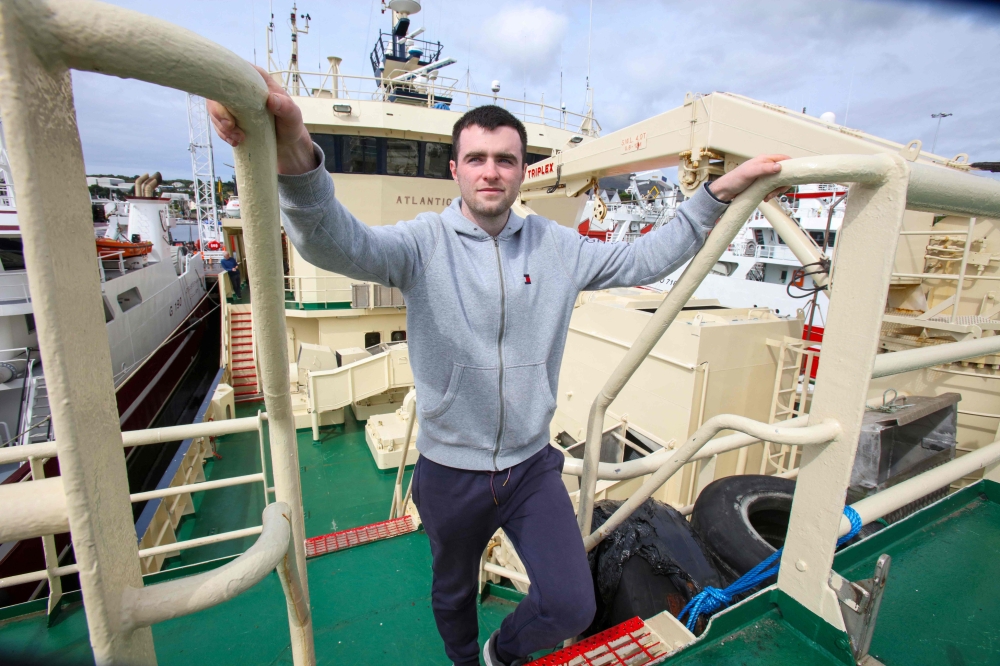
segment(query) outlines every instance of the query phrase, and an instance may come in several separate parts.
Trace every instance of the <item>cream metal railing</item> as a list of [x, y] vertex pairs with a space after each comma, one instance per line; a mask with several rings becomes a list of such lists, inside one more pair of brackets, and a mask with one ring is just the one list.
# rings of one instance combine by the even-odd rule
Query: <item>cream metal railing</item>
[[[261, 413], [254, 417], [137, 431], [122, 432], [122, 447], [126, 448], [181, 440], [257, 431], [260, 450], [262, 472], [240, 476], [186, 484], [128, 495], [130, 502], [135, 503], [227, 487], [259, 483], [263, 485], [264, 505], [268, 505], [275, 488], [267, 486], [267, 471], [263, 429], [268, 415]], [[32, 479], [36, 481], [44, 479], [44, 462], [58, 455], [58, 446], [55, 441], [24, 445], [0, 450], [0, 464], [30, 462]], [[144, 560], [168, 553], [176, 553], [183, 549], [193, 548], [242, 538], [262, 533], [262, 525], [181, 541], [138, 550], [138, 557]], [[79, 572], [75, 564], [31, 572], [0, 579], [0, 588], [36, 581], [52, 578]], [[0, 520], [0, 537], [4, 529], [15, 529], [18, 520]], [[55, 508], [47, 524], [49, 529], [57, 519], [59, 527], [63, 527], [61, 514]], [[17, 533], [7, 534], [3, 541], [9, 541], [23, 538]], [[68, 531], [60, 528], [52, 534]], [[0, 486], [0, 496], [2, 496], [5, 486]], [[32, 487], [26, 487], [26, 492], [31, 493]], [[12, 507], [15, 499], [11, 496]], [[49, 483], [54, 489], [56, 484]]]
[[[155, 664], [156, 660], [151, 629], [129, 623], [128, 615], [146, 607], [157, 607], [149, 621], [191, 612], [237, 595], [259, 574], [277, 567], [286, 595], [293, 663], [315, 664], [305, 565], [303, 516], [293, 417], [289, 389], [273, 122], [265, 107], [266, 87], [259, 74], [243, 59], [204, 38], [148, 16], [88, 0], [6, 0], [0, 3], [0, 109], [6, 125], [10, 160], [22, 166], [15, 177], [26, 262], [42, 358], [48, 381], [57, 442], [46, 444], [60, 460], [61, 477], [14, 485], [21, 511], [17, 523], [29, 533], [47, 534], [32, 516], [58, 517], [71, 533], [95, 663]], [[213, 572], [215, 595], [198, 597], [199, 578], [181, 579], [167, 586], [143, 587], [133, 522], [117, 412], [101, 302], [100, 275], [93, 272], [93, 229], [69, 69], [90, 71], [167, 86], [220, 101], [232, 111], [247, 137], [234, 151], [237, 176], [241, 183], [243, 223], [261, 354], [260, 367], [267, 410], [276, 501], [285, 505], [273, 533], [265, 524], [256, 553], [245, 553], [230, 568]], [[54, 502], [51, 512], [41, 512], [40, 499]], [[0, 518], [9, 524], [11, 510]]]
[[[493, 104], [500, 105], [525, 122], [536, 123], [569, 131], [576, 131], [588, 136], [599, 136], [600, 126], [596, 120], [584, 114], [574, 113], [561, 108], [545, 104], [544, 99], [537, 102], [458, 88], [458, 80], [450, 77], [438, 77], [419, 81], [413, 80], [402, 82], [386, 81], [381, 78], [340, 74], [329, 71], [325, 73], [296, 71], [299, 81], [299, 96], [337, 100], [380, 101], [393, 101], [398, 92], [411, 92], [427, 98], [419, 101], [408, 97], [402, 103], [422, 105], [432, 109], [442, 96], [451, 97], [451, 102], [446, 104], [449, 110], [462, 112], [483, 104]], [[280, 81], [289, 81], [292, 73], [289, 69], [269, 72]], [[588, 129], [588, 122], [594, 128]]]
[[313, 440], [319, 442], [320, 414], [342, 408], [350, 404], [396, 388], [413, 387], [414, 381], [407, 343], [390, 343], [388, 350], [330, 370], [308, 371], [308, 384], [307, 407], [310, 414]]
[[305, 276], [285, 275], [283, 278], [285, 282], [285, 292], [292, 292], [295, 303], [304, 303], [350, 302], [352, 298], [352, 287], [325, 286], [333, 282], [335, 286], [338, 281], [342, 283], [347, 279], [342, 276], [329, 275], [325, 276]]
[[[928, 348], [883, 355], [880, 359], [908, 353], [902, 360], [877, 362], [876, 356], [884, 302], [892, 273], [893, 256], [880, 250], [892, 246], [899, 234], [905, 209], [973, 216], [1000, 217], [1000, 184], [934, 167], [908, 163], [896, 155], [850, 156], [802, 158], [784, 162], [780, 174], [759, 180], [736, 199], [596, 397], [591, 408], [582, 470], [579, 521], [588, 550], [596, 545], [722, 429], [730, 429], [784, 445], [805, 446], [778, 583], [779, 588], [816, 615], [842, 631], [845, 627], [837, 597], [830, 585], [830, 567], [836, 535], [844, 533], [841, 510], [851, 471], [871, 369], [884, 375], [933, 365], [963, 354], [978, 355], [994, 347], [981, 340], [979, 345], [948, 345], [949, 351]], [[601, 437], [608, 408], [731, 242], [746, 219], [767, 193], [778, 187], [813, 182], [854, 183], [839, 244], [836, 288], [852, 296], [851, 302], [832, 298], [824, 341], [824, 354], [844, 362], [822, 364], [807, 427], [790, 430], [731, 415], [716, 416], [699, 429], [680, 450], [659, 457], [664, 461], [602, 527], [591, 533], [594, 494], [601, 467], [599, 463]], [[924, 494], [943, 478], [944, 484], [998, 460], [1000, 451], [968, 454], [934, 476], [916, 477], [909, 493], [898, 492], [883, 501], [883, 506], [902, 506], [915, 491]], [[651, 455], [639, 462], [650, 464]]]
[[[893, 272], [893, 278], [955, 281], [955, 290], [954, 294], [923, 314], [913, 318], [901, 318], [890, 315], [886, 321], [898, 323], [915, 323], [919, 325], [919, 321], [926, 321], [926, 325], [934, 326], [931, 319], [945, 311], [952, 310], [947, 322], [954, 325], [958, 323], [958, 311], [966, 280], [980, 280], [995, 281], [1000, 280], [1000, 275], [982, 275], [981, 267], [974, 276], [967, 273], [968, 263], [977, 218], [973, 216], [969, 220], [967, 230], [918, 230], [900, 232], [904, 236], [914, 236], [923, 235], [933, 237], [964, 237], [960, 256], [924, 255], [925, 263], [929, 260], [934, 260], [940, 265], [959, 263], [958, 272], [953, 274], [929, 272], [913, 273]], [[945, 250], [953, 254], [956, 250], [950, 248]]]

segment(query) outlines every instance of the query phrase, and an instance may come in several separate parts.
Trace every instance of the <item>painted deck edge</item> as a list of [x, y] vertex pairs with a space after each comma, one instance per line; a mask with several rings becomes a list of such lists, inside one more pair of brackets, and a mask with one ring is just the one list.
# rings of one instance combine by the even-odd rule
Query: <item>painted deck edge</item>
[[[232, 555], [216, 559], [164, 570], [143, 576], [144, 587], [179, 578], [197, 574], [220, 567], [235, 559], [239, 555]], [[5, 621], [18, 620], [47, 610], [48, 596], [44, 596], [31, 601], [0, 608], [0, 628]], [[80, 590], [74, 590], [64, 594], [60, 603], [60, 608], [81, 602], [82, 598]]]
[[927, 525], [951, 514], [976, 501], [989, 501], [1000, 504], [1000, 484], [984, 480], [980, 480], [926, 507], [880, 531], [868, 538], [844, 549], [835, 555], [833, 569], [839, 573], [870, 560], [873, 567], [875, 559], [891, 545], [907, 537]]

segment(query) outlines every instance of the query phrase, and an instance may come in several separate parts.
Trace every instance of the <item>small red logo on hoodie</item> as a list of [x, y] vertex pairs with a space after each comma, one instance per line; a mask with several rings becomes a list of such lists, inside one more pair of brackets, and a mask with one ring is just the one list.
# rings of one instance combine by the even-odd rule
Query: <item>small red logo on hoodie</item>
[[531, 279], [529, 274], [524, 274], [525, 284], [531, 284]]

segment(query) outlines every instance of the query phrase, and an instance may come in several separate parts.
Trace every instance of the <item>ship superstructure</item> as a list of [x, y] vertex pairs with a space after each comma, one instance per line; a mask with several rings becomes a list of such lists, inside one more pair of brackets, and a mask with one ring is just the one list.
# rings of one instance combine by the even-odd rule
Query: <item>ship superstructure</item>
[[[966, 173], [968, 166], [735, 96], [716, 93], [540, 161], [521, 190], [522, 203], [577, 198], [607, 176], [681, 163], [680, 186], [689, 192], [751, 155], [766, 151], [791, 153], [781, 172], [739, 195], [668, 295], [629, 290], [582, 296], [571, 323], [552, 431], [587, 549], [600, 558], [634, 512], [655, 497], [679, 530], [696, 530], [703, 493], [712, 482], [786, 483], [782, 502], [724, 507], [716, 519], [730, 518], [781, 567], [776, 581], [704, 623], [659, 598], [659, 606], [542, 658], [541, 664], [763, 663], [906, 664], [995, 661], [996, 581], [993, 552], [999, 532], [1000, 441], [970, 439], [956, 396], [919, 390], [922, 373], [943, 372], [987, 380], [1000, 346], [987, 285], [998, 278], [993, 253], [1000, 202], [998, 184]], [[253, 68], [210, 42], [135, 13], [82, 1], [46, 0], [52, 13], [29, 33], [23, 16], [0, 5], [0, 55], [14, 50], [33, 76], [0, 57], [0, 104], [19, 129], [16, 156], [36, 172], [82, 187], [83, 165], [77, 141], [62, 141], [63, 152], [33, 149], [73, 135], [71, 96], [33, 50], [36, 38], [47, 59], [214, 95], [241, 117], [247, 140], [234, 151], [243, 200], [242, 229], [253, 299], [251, 335], [266, 412], [233, 418], [213, 409], [216, 422], [122, 434], [113, 413], [113, 379], [101, 345], [92, 357], [73, 353], [73, 345], [102, 340], [102, 321], [86, 302], [99, 302], [99, 281], [73, 253], [92, 243], [86, 200], [60, 201], [29, 189], [24, 243], [30, 260], [57, 253], [75, 279], [62, 286], [40, 260], [28, 262], [30, 277], [53, 301], [37, 311], [44, 359], [62, 372], [52, 386], [57, 441], [2, 452], [7, 459], [58, 458], [64, 474], [5, 488], [0, 538], [43, 536], [69, 529], [77, 546], [78, 564], [26, 573], [36, 582], [78, 573], [83, 592], [48, 609], [66, 615], [49, 631], [38, 603], [0, 626], [0, 644], [27, 656], [77, 655], [103, 663], [189, 663], [193, 655], [217, 663], [440, 662], [440, 647], [428, 619], [429, 554], [407, 502], [404, 455], [396, 478], [370, 476], [363, 487], [348, 439], [358, 436], [354, 421], [322, 431], [327, 440], [296, 439], [276, 195], [272, 126], [260, 103], [266, 92]], [[816, 365], [793, 332], [803, 323], [762, 310], [705, 309], [690, 298], [773, 187], [845, 182], [851, 188], [833, 266], [816, 259], [814, 242], [779, 208], [768, 218], [804, 264], [820, 263], [832, 298], [813, 394], [800, 393], [796, 385]], [[139, 550], [127, 517], [131, 502], [120, 449], [181, 436], [200, 440], [227, 436], [234, 457], [260, 458], [261, 470], [156, 489], [158, 499], [199, 496], [200, 521], [213, 494], [243, 488], [253, 522], [168, 544]], [[522, 599], [517, 587], [536, 585], [501, 535], [483, 555], [481, 622], [488, 635], [505, 614], [494, 598]], [[396, 346], [378, 352], [340, 350], [337, 369], [308, 371], [306, 379], [364, 388], [351, 371], [379, 361], [384, 382], [406, 381]], [[196, 551], [227, 541], [241, 546], [224, 557], [142, 577], [140, 557]], [[345, 514], [358, 519], [375, 488], [391, 505], [391, 519], [344, 528]], [[961, 397], [986, 405], [976, 418], [996, 418], [996, 399], [970, 382]], [[906, 428], [919, 434], [906, 445], [923, 467], [893, 447]], [[882, 379], [900, 388], [871, 405], [870, 394]], [[126, 24], [160, 39], [131, 41]], [[68, 38], [82, 23], [92, 28], [79, 42]], [[179, 68], [200, 73], [197, 84], [176, 74]], [[973, 474], [970, 487], [937, 499]], [[837, 552], [839, 536], [861, 539]], [[404, 452], [413, 431], [411, 419], [401, 442]], [[928, 576], [927, 561], [948, 575]]]
[[[420, 3], [399, 0], [387, 4], [388, 31], [381, 30], [369, 56], [373, 76], [343, 75], [340, 57], [330, 57], [327, 72], [302, 71], [296, 55], [301, 37], [308, 29], [308, 15], [293, 7], [290, 22], [292, 50], [290, 62], [282, 68], [269, 50], [270, 73], [298, 103], [313, 139], [325, 151], [325, 167], [334, 182], [339, 200], [362, 221], [373, 226], [393, 224], [427, 211], [441, 212], [459, 195], [450, 171], [452, 126], [465, 110], [483, 104], [500, 104], [526, 123], [529, 165], [587, 143], [599, 135], [600, 124], [590, 115], [580, 115], [537, 101], [500, 96], [498, 81], [489, 95], [460, 87], [457, 79], [446, 76], [455, 59], [447, 57], [446, 47], [409, 28], [412, 16], [420, 10]], [[290, 371], [297, 427], [312, 425], [317, 439], [319, 426], [343, 423], [347, 405], [361, 419], [384, 413], [381, 425], [371, 424], [370, 445], [380, 467], [395, 467], [398, 450], [388, 450], [405, 425], [394, 415], [413, 379], [379, 381], [368, 390], [324, 397], [323, 382], [341, 383], [341, 375], [387, 376], [382, 368], [390, 347], [406, 347], [405, 303], [397, 290], [336, 275], [310, 265], [287, 240], [283, 246], [289, 350], [293, 365]], [[252, 317], [253, 304], [231, 304], [240, 314], [228, 317], [227, 354], [239, 368], [230, 379], [239, 401], [259, 397], [256, 363], [243, 345], [251, 341], [232, 332]], [[577, 224], [585, 200], [559, 197], [537, 204], [532, 210], [568, 226]], [[239, 259], [245, 256], [240, 219], [224, 218], [227, 248]], [[268, 29], [268, 45], [278, 39], [273, 20]], [[308, 371], [321, 386], [309, 388]]]

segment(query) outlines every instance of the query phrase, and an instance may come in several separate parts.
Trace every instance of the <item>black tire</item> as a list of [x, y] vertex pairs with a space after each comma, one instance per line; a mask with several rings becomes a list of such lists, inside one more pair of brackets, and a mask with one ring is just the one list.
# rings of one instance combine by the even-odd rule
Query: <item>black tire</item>
[[[634, 514], [609, 535], [589, 556], [594, 577], [597, 606], [595, 619], [584, 635], [591, 635], [637, 616], [647, 618], [667, 609], [675, 616], [693, 595], [707, 585], [718, 587], [722, 585], [722, 578], [686, 520], [673, 508], [654, 500], [647, 500]], [[596, 530], [623, 502], [606, 500], [595, 503], [593, 525]]]
[[794, 481], [770, 476], [752, 475], [740, 475], [717, 480], [704, 488], [694, 506], [691, 523], [718, 567], [731, 581], [746, 573], [783, 546], [788, 525], [795, 485]]

